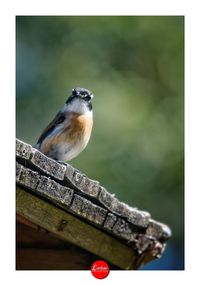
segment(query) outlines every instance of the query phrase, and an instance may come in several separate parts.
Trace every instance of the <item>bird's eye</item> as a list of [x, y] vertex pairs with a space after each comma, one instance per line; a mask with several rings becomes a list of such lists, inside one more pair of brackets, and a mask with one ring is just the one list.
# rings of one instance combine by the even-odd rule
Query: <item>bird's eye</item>
[[88, 95], [83, 98], [87, 101], [90, 101], [91, 99], [90, 95]]

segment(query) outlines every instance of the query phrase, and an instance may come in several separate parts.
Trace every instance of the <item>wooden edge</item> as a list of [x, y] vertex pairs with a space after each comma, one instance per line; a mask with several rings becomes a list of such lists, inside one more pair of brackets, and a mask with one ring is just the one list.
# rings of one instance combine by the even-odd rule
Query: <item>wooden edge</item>
[[17, 186], [16, 191], [16, 210], [19, 215], [29, 221], [51, 232], [61, 239], [71, 243], [88, 251], [123, 269], [137, 269], [139, 266], [137, 262], [138, 258], [133, 249], [124, 244], [115, 238], [94, 227], [75, 216], [53, 205]]

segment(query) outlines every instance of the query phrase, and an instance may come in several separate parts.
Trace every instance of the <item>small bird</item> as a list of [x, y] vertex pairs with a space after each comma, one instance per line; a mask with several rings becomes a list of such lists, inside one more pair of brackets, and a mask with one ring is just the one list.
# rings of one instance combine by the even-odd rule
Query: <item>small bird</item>
[[72, 160], [74, 158], [85, 148], [89, 141], [92, 129], [93, 123], [93, 117], [92, 102], [93, 94], [89, 90], [82, 88], [77, 87], [77, 88], [72, 89], [72, 93], [62, 108], [57, 114], [53, 120], [44, 130], [39, 138], [37, 143], [34, 147], [46, 155], [56, 160], [64, 162]]

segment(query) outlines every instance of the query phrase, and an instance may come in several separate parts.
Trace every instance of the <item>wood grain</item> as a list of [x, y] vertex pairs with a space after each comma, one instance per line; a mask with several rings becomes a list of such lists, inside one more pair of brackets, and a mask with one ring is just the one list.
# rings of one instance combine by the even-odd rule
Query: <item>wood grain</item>
[[133, 249], [132, 249], [115, 238], [105, 233], [91, 225], [68, 213], [43, 200], [42, 200], [19, 187], [17, 187], [17, 196], [16, 194], [17, 205], [16, 209], [18, 214], [56, 235], [60, 239], [69, 242], [94, 254], [117, 266], [122, 269], [134, 268], [135, 255]]

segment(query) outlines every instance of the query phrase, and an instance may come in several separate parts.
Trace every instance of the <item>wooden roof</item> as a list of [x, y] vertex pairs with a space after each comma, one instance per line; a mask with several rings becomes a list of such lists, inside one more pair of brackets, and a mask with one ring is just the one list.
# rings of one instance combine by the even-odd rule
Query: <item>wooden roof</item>
[[[103, 259], [118, 269], [137, 269], [146, 263], [161, 256], [166, 246], [166, 242], [171, 235], [171, 231], [167, 225], [153, 220], [148, 212], [131, 207], [117, 199], [114, 195], [110, 193], [98, 182], [90, 179], [84, 174], [70, 165], [58, 162], [46, 156], [28, 144], [17, 139], [16, 144], [16, 180], [17, 184], [16, 193], [16, 202], [17, 218], [20, 224], [42, 228], [52, 235], [61, 240], [93, 255]], [[72, 269], [68, 263], [66, 263], [66, 269]]]

